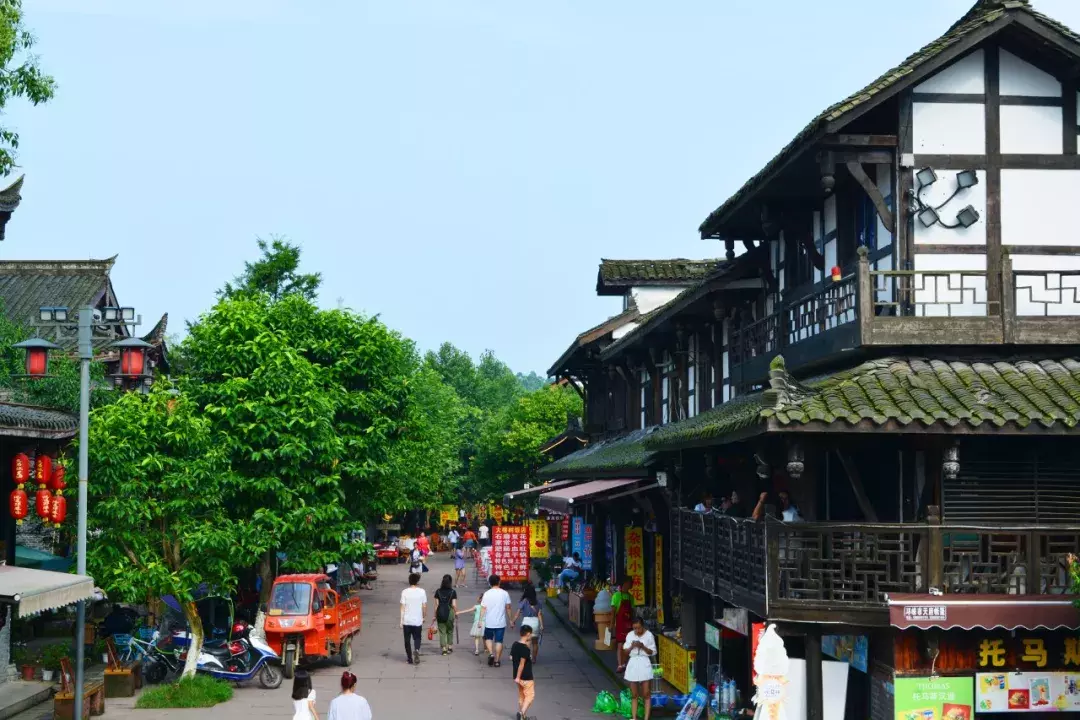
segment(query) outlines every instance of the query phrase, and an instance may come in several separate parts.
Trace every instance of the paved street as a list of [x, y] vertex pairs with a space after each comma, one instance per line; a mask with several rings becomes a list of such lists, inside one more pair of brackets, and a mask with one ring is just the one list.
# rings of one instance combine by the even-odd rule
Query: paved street
[[[406, 583], [406, 565], [381, 567], [379, 585], [375, 591], [364, 591], [364, 629], [354, 655], [352, 670], [358, 677], [358, 692], [369, 700], [376, 720], [405, 720], [434, 718], [480, 720], [513, 718], [516, 705], [516, 693], [507, 656], [501, 669], [488, 668], [483, 657], [473, 657], [471, 639], [467, 637], [471, 616], [459, 617], [460, 644], [450, 657], [442, 657], [436, 641], [430, 644], [424, 634], [422, 663], [414, 667], [405, 663], [398, 621], [399, 596]], [[579, 720], [592, 717], [591, 708], [599, 689], [612, 689], [611, 683], [555, 618], [549, 618], [536, 672], [537, 700], [529, 714], [543, 720]], [[214, 717], [224, 720], [235, 718], [285, 718], [293, 716], [289, 681], [276, 691], [266, 691], [253, 684], [238, 689], [232, 701], [213, 709]], [[164, 718], [206, 718], [208, 710], [134, 711], [131, 701], [110, 699], [105, 717], [109, 720]], [[341, 667], [329, 663], [313, 671], [320, 715], [325, 718], [329, 702], [337, 693]], [[430, 597], [444, 572], [452, 572], [452, 563], [443, 556], [431, 562], [422, 584]], [[460, 607], [471, 606], [477, 594], [469, 568], [469, 588], [461, 591]], [[46, 713], [40, 712], [19, 717], [37, 720]], [[510, 592], [516, 602], [519, 593]]]

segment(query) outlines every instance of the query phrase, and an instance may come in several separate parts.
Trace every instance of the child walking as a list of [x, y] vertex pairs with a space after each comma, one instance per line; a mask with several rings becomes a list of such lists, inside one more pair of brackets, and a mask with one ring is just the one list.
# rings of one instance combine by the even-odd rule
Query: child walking
[[460, 615], [472, 612], [474, 616], [469, 634], [474, 640], [474, 655], [478, 656], [480, 652], [481, 643], [483, 639], [483, 633], [484, 629], [481, 620], [481, 604], [483, 597], [481, 594], [477, 599], [477, 603], [471, 608], [463, 609], [455, 614]]

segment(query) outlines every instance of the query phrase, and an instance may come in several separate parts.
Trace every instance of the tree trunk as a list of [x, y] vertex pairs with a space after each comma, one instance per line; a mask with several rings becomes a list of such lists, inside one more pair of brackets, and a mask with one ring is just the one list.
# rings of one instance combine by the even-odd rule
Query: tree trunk
[[184, 668], [182, 674], [182, 678], [194, 677], [199, 656], [200, 655], [204, 636], [201, 619], [198, 614], [196, 604], [192, 602], [183, 603], [184, 614], [190, 628], [191, 637]]
[[260, 562], [259, 569], [259, 575], [262, 582], [260, 592], [260, 605], [267, 603], [270, 597], [270, 593], [274, 579], [273, 570], [273, 565], [274, 551], [268, 550], [263, 556]]

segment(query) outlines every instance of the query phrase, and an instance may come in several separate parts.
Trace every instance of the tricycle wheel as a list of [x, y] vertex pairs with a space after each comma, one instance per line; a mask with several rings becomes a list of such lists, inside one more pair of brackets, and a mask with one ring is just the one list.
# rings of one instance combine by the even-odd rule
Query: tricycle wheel
[[350, 667], [352, 660], [352, 637], [348, 637], [343, 640], [339, 655], [339, 662], [342, 667]]
[[259, 681], [262, 687], [268, 689], [275, 689], [281, 686], [283, 679], [283, 671], [276, 666], [268, 663], [263, 666], [259, 676]]
[[284, 651], [282, 665], [284, 678], [293, 680], [296, 663], [296, 652], [295, 648], [289, 648]]

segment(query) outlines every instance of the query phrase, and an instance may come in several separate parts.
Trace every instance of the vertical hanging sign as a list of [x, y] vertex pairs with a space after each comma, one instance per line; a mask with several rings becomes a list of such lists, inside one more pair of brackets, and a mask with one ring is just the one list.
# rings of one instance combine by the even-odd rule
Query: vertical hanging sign
[[528, 580], [530, 563], [529, 558], [529, 528], [524, 526], [497, 526], [492, 529], [492, 545], [491, 549], [493, 570], [503, 581], [518, 582]]
[[662, 628], [665, 622], [664, 615], [663, 572], [663, 538], [659, 533], [655, 533], [655, 540], [654, 583], [655, 591], [656, 613], [657, 621]]
[[609, 516], [606, 521], [605, 526], [605, 551], [608, 564], [608, 580], [613, 584], [617, 582], [616, 561], [614, 535], [614, 530], [612, 522]]
[[530, 557], [535, 558], [547, 558], [549, 555], [548, 525], [546, 520], [542, 519], [532, 519], [527, 522], [529, 529], [529, 535]]
[[645, 566], [643, 548], [643, 530], [639, 527], [626, 527], [625, 532], [626, 556], [626, 575], [633, 580], [630, 591], [635, 605], [640, 607], [646, 605], [645, 580]]

